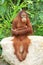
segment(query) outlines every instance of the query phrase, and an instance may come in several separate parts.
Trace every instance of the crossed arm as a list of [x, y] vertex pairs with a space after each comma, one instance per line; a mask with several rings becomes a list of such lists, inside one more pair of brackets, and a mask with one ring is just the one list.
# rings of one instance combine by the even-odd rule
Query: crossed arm
[[27, 22], [27, 23], [26, 27], [22, 28], [16, 28], [15, 24], [16, 25], [15, 21], [12, 25], [14, 25], [12, 28], [12, 34], [15, 35], [23, 35], [27, 33], [32, 34], [33, 33], [32, 26], [30, 22]]

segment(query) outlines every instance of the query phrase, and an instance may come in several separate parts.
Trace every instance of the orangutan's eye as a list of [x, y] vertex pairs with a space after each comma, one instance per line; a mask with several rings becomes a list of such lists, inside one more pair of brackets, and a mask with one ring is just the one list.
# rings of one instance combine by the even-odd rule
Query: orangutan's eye
[[23, 18], [26, 18], [26, 16], [24, 15], [20, 16]]

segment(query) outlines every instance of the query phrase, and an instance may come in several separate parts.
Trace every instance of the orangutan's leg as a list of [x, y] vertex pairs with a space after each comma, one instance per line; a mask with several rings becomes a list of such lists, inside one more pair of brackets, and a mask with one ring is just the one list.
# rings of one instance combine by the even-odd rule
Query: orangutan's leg
[[28, 51], [29, 46], [31, 42], [29, 38], [27, 37], [23, 40], [22, 44], [23, 42], [24, 49], [24, 53], [22, 54], [23, 60], [26, 58]]
[[[30, 43], [30, 39], [27, 37], [23, 38], [25, 39], [20, 40], [20, 39], [15, 37], [13, 41], [14, 42], [13, 45], [15, 50], [15, 54], [20, 61], [22, 61], [26, 58], [28, 51], [28, 50]], [[22, 49], [23, 52], [21, 52]], [[21, 47], [22, 47], [22, 48], [21, 49]]]

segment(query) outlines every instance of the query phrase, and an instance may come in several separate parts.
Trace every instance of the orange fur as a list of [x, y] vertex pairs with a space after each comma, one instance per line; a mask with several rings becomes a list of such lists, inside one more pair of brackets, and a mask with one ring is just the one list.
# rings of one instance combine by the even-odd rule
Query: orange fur
[[[13, 40], [13, 44], [15, 51], [15, 53], [19, 60], [22, 61], [26, 58], [28, 51], [29, 46], [31, 42], [31, 41], [27, 36], [33, 33], [32, 26], [26, 12], [25, 11], [21, 11], [18, 15], [13, 21], [12, 26], [12, 30], [13, 28], [12, 34], [15, 38]], [[23, 23], [22, 21], [21, 14], [24, 12], [26, 15], [26, 23]], [[22, 53], [20, 52], [20, 48], [22, 45], [23, 49]], [[16, 30], [16, 33], [13, 31]], [[18, 32], [19, 30], [19, 34]]]
[[[20, 37], [18, 38], [19, 37], [15, 37], [13, 40], [13, 44], [15, 51], [15, 53], [19, 60], [22, 61], [25, 59], [28, 52], [28, 49], [31, 42], [29, 38], [27, 37], [22, 38], [24, 39], [20, 39]], [[20, 46], [23, 46], [23, 52], [21, 54], [20, 51]]]

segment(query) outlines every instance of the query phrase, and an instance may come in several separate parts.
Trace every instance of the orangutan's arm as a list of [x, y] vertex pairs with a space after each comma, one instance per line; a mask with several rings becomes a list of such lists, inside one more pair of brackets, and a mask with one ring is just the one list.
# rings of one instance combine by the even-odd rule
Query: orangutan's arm
[[26, 26], [21, 28], [17, 28], [17, 21], [14, 21], [12, 25], [12, 35], [23, 35], [28, 33], [31, 34], [33, 33], [32, 26], [29, 20], [28, 19], [27, 24]]
[[33, 34], [33, 31], [32, 24], [31, 24], [29, 19], [28, 18], [27, 26], [28, 32], [29, 34]]
[[17, 24], [16, 20], [13, 20], [12, 25], [12, 29], [11, 29], [13, 37], [15, 35], [17, 34], [15, 34], [16, 32], [15, 33]]
[[28, 28], [24, 29], [19, 29], [21, 30], [15, 29], [16, 30], [12, 29], [12, 31], [14, 34], [15, 35], [22, 35], [27, 33], [28, 32]]

